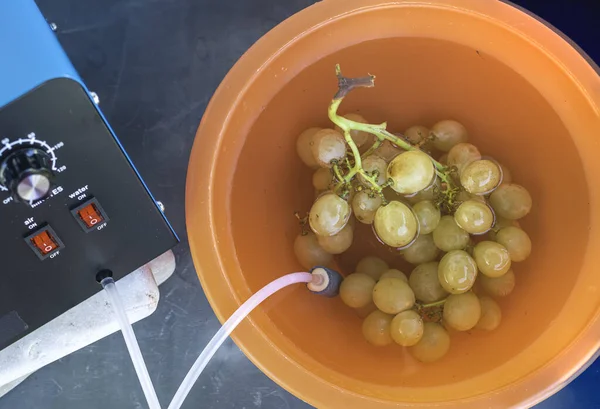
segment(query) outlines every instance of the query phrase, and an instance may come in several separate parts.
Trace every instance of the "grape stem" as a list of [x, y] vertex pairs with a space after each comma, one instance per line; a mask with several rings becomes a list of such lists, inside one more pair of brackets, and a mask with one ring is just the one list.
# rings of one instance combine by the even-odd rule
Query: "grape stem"
[[362, 168], [358, 170], [358, 174], [362, 175], [367, 182], [371, 185], [372, 189], [378, 192], [381, 192], [382, 188], [375, 180], [377, 177], [377, 175], [369, 175], [369, 173], [363, 169]]
[[[336, 75], [338, 79], [338, 90], [331, 103], [328, 110], [328, 115], [331, 121], [343, 130], [345, 138], [351, 148], [354, 158], [358, 156], [358, 149], [355, 144], [350, 135], [350, 130], [363, 131], [374, 135], [378, 138], [379, 145], [370, 148], [374, 150], [386, 139], [397, 146], [405, 150], [420, 150], [419, 147], [411, 145], [410, 143], [386, 130], [387, 126], [386, 122], [379, 124], [365, 124], [350, 120], [337, 114], [338, 109], [345, 96], [351, 91], [356, 88], [365, 87], [369, 88], [374, 87], [375, 75], [369, 75], [365, 77], [353, 78], [343, 77], [339, 63], [336, 67]], [[446, 171], [446, 167], [432, 158], [431, 159], [437, 169], [442, 172]]]
[[368, 157], [370, 155], [376, 151], [382, 143], [382, 140], [378, 139], [375, 142], [362, 156], [364, 158]]
[[425, 304], [418, 304], [419, 308], [423, 309], [426, 308], [430, 308], [444, 305], [447, 299], [447, 298], [436, 302]]
[[294, 214], [295, 216], [298, 220], [301, 227], [301, 235], [304, 236], [308, 234], [308, 230], [307, 228], [309, 215], [307, 213], [306, 216], [302, 217], [299, 212], [295, 212]]
[[[377, 184], [374, 177], [370, 176], [362, 167], [362, 158], [369, 156], [386, 140], [405, 150], [419, 150], [423, 143], [432, 139], [427, 137], [419, 144], [413, 145], [406, 141], [404, 137], [399, 137], [387, 131], [387, 123], [377, 124], [366, 124], [350, 120], [338, 114], [338, 109], [346, 95], [356, 88], [372, 88], [375, 84], [375, 75], [369, 75], [364, 77], [350, 78], [342, 76], [340, 65], [336, 64], [336, 74], [338, 81], [338, 89], [328, 108], [328, 118], [343, 131], [345, 140], [350, 149], [350, 153], [354, 159], [354, 163], [351, 167], [347, 157], [348, 172], [344, 175], [335, 174], [339, 181], [335, 188], [336, 193], [343, 186], [348, 184], [358, 174], [363, 175], [371, 186], [372, 190], [382, 195], [383, 186]], [[450, 175], [450, 169], [430, 157], [438, 175], [445, 185], [444, 195], [447, 202], [451, 203], [459, 190]], [[377, 138], [373, 145], [361, 156], [357, 146], [351, 136], [351, 131], [362, 131], [373, 135]]]
[[340, 182], [344, 180], [344, 178], [341, 173], [339, 166], [337, 162], [334, 162], [333, 164], [333, 168], [334, 174], [338, 182], [339, 180]]

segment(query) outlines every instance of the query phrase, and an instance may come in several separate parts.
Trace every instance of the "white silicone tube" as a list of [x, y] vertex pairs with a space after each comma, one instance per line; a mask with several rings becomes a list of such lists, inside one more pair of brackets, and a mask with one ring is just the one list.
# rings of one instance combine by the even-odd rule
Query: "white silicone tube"
[[186, 376], [181, 384], [168, 408], [169, 409], [180, 409], [185, 399], [195, 383], [210, 360], [219, 348], [231, 333], [244, 318], [251, 313], [253, 309], [270, 296], [283, 288], [296, 283], [308, 283], [312, 281], [312, 275], [309, 273], [303, 273], [299, 272], [289, 274], [277, 279], [265, 286], [240, 306], [224, 324], [207, 345]]
[[110, 276], [102, 280], [101, 283], [106, 293], [113, 308], [124, 338], [128, 350], [143, 391], [150, 409], [161, 409], [159, 401], [151, 380], [135, 335], [126, 313], [124, 306], [120, 297], [114, 281]]

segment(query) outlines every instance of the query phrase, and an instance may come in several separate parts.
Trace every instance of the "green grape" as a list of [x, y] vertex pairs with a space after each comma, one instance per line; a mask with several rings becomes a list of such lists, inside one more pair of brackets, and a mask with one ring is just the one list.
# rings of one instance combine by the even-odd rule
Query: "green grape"
[[448, 154], [447, 161], [447, 165], [456, 167], [460, 176], [462, 169], [474, 161], [481, 160], [481, 154], [477, 148], [477, 147], [469, 143], [459, 143], [451, 148]]
[[509, 295], [514, 290], [515, 284], [515, 276], [512, 269], [505, 274], [499, 277], [494, 278], [483, 275], [479, 275], [478, 281], [482, 289], [492, 296], [497, 297], [503, 297]]
[[512, 174], [508, 168], [502, 164], [500, 164], [501, 169], [503, 174], [502, 181], [503, 185], [505, 183], [509, 184], [512, 183]]
[[320, 130], [313, 135], [311, 149], [314, 157], [319, 166], [328, 168], [332, 167], [334, 161], [341, 162], [346, 156], [346, 143], [342, 134], [332, 129], [325, 128]]
[[430, 363], [438, 360], [445, 356], [450, 347], [450, 338], [446, 330], [439, 324], [430, 322], [429, 322], [424, 323], [423, 334], [420, 340], [413, 346], [408, 348], [411, 355], [419, 361], [425, 363]]
[[375, 155], [382, 158], [387, 162], [389, 162], [404, 151], [394, 145], [390, 141], [386, 140], [374, 151]]
[[318, 168], [319, 166], [312, 151], [312, 142], [313, 136], [322, 129], [314, 127], [315, 128], [309, 128], [302, 132], [297, 139], [296, 144], [296, 148], [298, 155], [304, 164], [314, 169]]
[[328, 253], [319, 245], [317, 236], [313, 232], [309, 232], [304, 235], [301, 234], [296, 237], [293, 248], [296, 257], [301, 266], [307, 270], [319, 265], [326, 266], [332, 262], [332, 256]]
[[481, 296], [479, 300], [481, 307], [481, 316], [474, 328], [489, 331], [495, 330], [500, 324], [502, 316], [500, 306], [491, 298], [487, 296]]
[[497, 188], [501, 181], [501, 174], [500, 167], [494, 162], [490, 160], [484, 159], [472, 162], [464, 167], [460, 175], [460, 181], [465, 190], [474, 194], [486, 194]]
[[387, 168], [387, 179], [391, 179], [393, 182], [390, 186], [398, 193], [407, 195], [416, 193], [430, 186], [434, 180], [435, 176], [435, 168], [431, 159], [428, 155], [420, 151], [408, 151], [402, 153], [394, 158], [389, 164]]
[[366, 274], [370, 276], [375, 280], [379, 280], [383, 273], [389, 270], [389, 265], [383, 260], [377, 257], [371, 256], [367, 256], [360, 260], [357, 265], [355, 269], [356, 273]]
[[433, 144], [438, 150], [445, 152], [449, 152], [452, 147], [460, 143], [467, 142], [468, 138], [468, 133], [465, 127], [459, 122], [452, 120], [444, 120], [436, 123], [431, 129], [430, 134], [434, 137]]
[[317, 190], [324, 191], [330, 188], [330, 186], [333, 180], [333, 175], [330, 168], [318, 168], [313, 175], [312, 179], [313, 187]]
[[396, 315], [392, 320], [390, 330], [392, 339], [398, 344], [402, 346], [412, 346], [419, 342], [423, 335], [424, 325], [423, 320], [417, 312], [411, 310], [407, 310]]
[[381, 275], [380, 279], [387, 278], [397, 278], [402, 280], [406, 282], [408, 282], [408, 280], [405, 274], [399, 270], [395, 269], [390, 269], [386, 271]]
[[391, 344], [393, 341], [391, 337], [390, 329], [392, 320], [392, 316], [379, 311], [374, 311], [365, 318], [362, 325], [362, 331], [366, 340], [373, 345], [378, 346], [385, 346]]
[[[373, 175], [373, 172], [377, 172], [377, 177], [375, 181], [378, 185], [383, 185], [386, 181], [386, 173], [387, 165], [386, 161], [378, 156], [374, 155], [371, 155], [363, 159], [362, 164], [363, 168], [369, 175]], [[371, 186], [370, 184], [363, 175], [359, 174], [358, 178], [361, 183], [366, 186]]]
[[349, 223], [339, 232], [331, 236], [318, 236], [318, 242], [321, 247], [327, 252], [331, 254], [340, 254], [344, 252], [352, 245], [353, 241], [353, 226]]
[[438, 268], [438, 278], [441, 285], [446, 291], [452, 294], [459, 294], [464, 293], [471, 289], [477, 277], [478, 270], [475, 260], [466, 252], [462, 250], [454, 250], [449, 252], [440, 260]]
[[370, 304], [373, 300], [373, 290], [376, 283], [374, 279], [366, 274], [354, 273], [344, 278], [340, 287], [340, 297], [345, 304], [353, 308], [361, 308]]
[[444, 304], [443, 313], [443, 319], [445, 324], [458, 331], [466, 331], [471, 329], [476, 326], [481, 316], [481, 305], [477, 296], [472, 292], [465, 292], [467, 293], [449, 295]]
[[494, 214], [488, 205], [479, 201], [471, 200], [467, 200], [459, 205], [454, 215], [454, 219], [458, 226], [470, 234], [483, 234], [490, 230], [494, 222]]
[[405, 199], [412, 205], [419, 203], [419, 202], [428, 200], [431, 201], [435, 201], [436, 197], [436, 193], [440, 191], [440, 180], [436, 177], [433, 183], [429, 186], [423, 190], [411, 195], [405, 196]]
[[373, 312], [378, 310], [374, 303], [370, 301], [370, 303], [363, 307], [355, 308], [356, 313], [359, 317], [364, 319], [365, 318]]
[[423, 140], [429, 138], [429, 134], [430, 132], [428, 128], [420, 125], [415, 125], [405, 130], [403, 136], [413, 145], [423, 144], [419, 148], [424, 151], [429, 152], [433, 150], [433, 144], [430, 140], [422, 144]]
[[496, 214], [507, 219], [516, 220], [526, 216], [530, 211], [532, 207], [532, 199], [528, 191], [522, 186], [515, 184], [503, 184], [491, 194], [489, 200]]
[[501, 216], [496, 216], [494, 227], [498, 231], [503, 228], [506, 227], [512, 226], [520, 228], [520, 224], [517, 220], [513, 220], [505, 218]]
[[347, 223], [351, 214], [351, 209], [349, 204], [343, 199], [331, 192], [327, 192], [318, 198], [313, 204], [309, 213], [309, 224], [312, 230], [317, 234], [323, 236], [330, 236], [340, 232]]
[[511, 261], [509, 252], [505, 247], [498, 243], [491, 241], [483, 241], [474, 246], [473, 252], [473, 256], [479, 270], [483, 274], [489, 277], [499, 277], [505, 274], [511, 267]]
[[[355, 144], [359, 148], [367, 143], [371, 137], [369, 133], [362, 131], [355, 130], [351, 130], [350, 135]], [[349, 120], [356, 122], [365, 124], [368, 123], [364, 117], [359, 114], [354, 113], [350, 113], [343, 116], [343, 117]], [[343, 135], [343, 130], [337, 126], [334, 129]]]
[[501, 230], [502, 228], [512, 226], [520, 228], [520, 225], [518, 221], [514, 220], [510, 220], [497, 215], [495, 215], [495, 222], [492, 230], [490, 230], [489, 235], [490, 240], [495, 241], [496, 241], [497, 231]]
[[389, 314], [397, 314], [408, 309], [412, 308], [415, 302], [415, 297], [413, 292], [407, 283], [401, 279], [395, 278], [385, 278], [378, 281], [373, 290], [373, 300], [378, 309]]
[[406, 129], [403, 135], [412, 145], [416, 145], [422, 142], [424, 139], [429, 137], [429, 130], [426, 126], [416, 125], [410, 127]]
[[405, 204], [397, 201], [393, 201], [381, 207], [376, 211], [373, 224], [376, 235], [384, 244], [394, 248], [402, 248], [412, 243], [417, 236], [419, 231], [419, 226], [418, 221], [412, 210]]
[[365, 191], [360, 191], [353, 196], [352, 203], [352, 209], [356, 218], [362, 223], [367, 224], [372, 224], [375, 217], [376, 212], [382, 204], [382, 200], [381, 195], [375, 194], [371, 198], [369, 193]]
[[436, 246], [441, 250], [447, 252], [454, 250], [464, 249], [469, 244], [469, 234], [455, 223], [454, 216], [447, 215], [446, 216], [442, 216], [438, 225], [433, 232], [433, 239]]
[[473, 257], [473, 249], [476, 243], [475, 242], [472, 237], [470, 237], [469, 242], [464, 250], [465, 251], [472, 257]]
[[441, 218], [441, 213], [439, 208], [435, 205], [433, 201], [428, 200], [424, 200], [417, 203], [413, 205], [413, 210], [419, 222], [420, 230], [420, 234], [428, 234], [432, 233], [437, 226]]
[[402, 254], [407, 262], [416, 265], [432, 261], [436, 259], [439, 254], [439, 250], [434, 243], [433, 238], [431, 234], [420, 234], [414, 242], [406, 249], [402, 250]]
[[357, 179], [358, 178], [354, 178], [351, 182], [350, 188], [348, 190], [348, 195], [345, 200], [349, 203], [352, 203], [353, 199], [358, 192], [358, 191], [360, 184]]
[[517, 262], [523, 261], [528, 258], [531, 253], [532, 245], [531, 241], [527, 233], [518, 227], [509, 226], [499, 230], [496, 235], [496, 241], [507, 249], [512, 262]]
[[416, 299], [425, 304], [436, 302], [445, 298], [449, 294], [441, 285], [438, 276], [438, 262], [429, 262], [417, 266], [412, 272], [409, 278], [409, 284], [415, 295]]
[[455, 196], [455, 201], [459, 203], [469, 200], [473, 200], [478, 201], [486, 204], [486, 200], [484, 196], [483, 196], [472, 194], [463, 190], [462, 190]]

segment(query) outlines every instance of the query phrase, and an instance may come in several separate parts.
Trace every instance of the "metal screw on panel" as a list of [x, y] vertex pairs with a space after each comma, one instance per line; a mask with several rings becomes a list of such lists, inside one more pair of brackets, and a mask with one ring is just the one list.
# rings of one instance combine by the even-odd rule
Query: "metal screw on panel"
[[164, 205], [161, 201], [157, 201], [156, 203], [161, 211], [161, 212], [165, 212], [165, 207]]
[[50, 23], [49, 24], [49, 25], [52, 31], [55, 32], [57, 31], [58, 27], [56, 24], [57, 23], [52, 22]]
[[93, 101], [96, 105], [99, 105], [100, 101], [99, 97], [98, 96], [95, 92], [90, 92], [90, 95]]

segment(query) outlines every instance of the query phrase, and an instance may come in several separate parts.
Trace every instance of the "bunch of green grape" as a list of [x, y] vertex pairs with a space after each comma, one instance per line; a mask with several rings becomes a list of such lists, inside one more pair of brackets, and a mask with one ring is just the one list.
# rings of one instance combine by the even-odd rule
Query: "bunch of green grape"
[[[297, 140], [297, 152], [303, 162], [315, 170], [312, 180], [315, 191], [315, 198], [306, 221], [308, 227], [296, 238], [294, 249], [297, 259], [305, 268], [331, 264], [336, 256], [348, 250], [354, 239], [354, 220], [369, 225], [379, 241], [415, 267], [409, 275], [389, 267], [383, 260], [373, 257], [364, 258], [343, 282], [340, 291], [341, 300], [364, 317], [363, 333], [367, 341], [376, 346], [388, 345], [394, 342], [409, 349], [414, 357], [423, 362], [433, 362], [443, 357], [451, 346], [447, 330], [464, 331], [475, 329], [491, 331], [501, 323], [501, 310], [494, 298], [507, 296], [514, 290], [515, 280], [512, 264], [526, 259], [531, 254], [531, 240], [518, 221], [529, 213], [532, 207], [531, 195], [523, 186], [513, 183], [509, 170], [492, 158], [483, 156], [475, 145], [468, 143], [467, 129], [455, 120], [442, 120], [432, 127], [414, 126], [405, 130], [403, 138], [418, 149], [403, 150], [388, 141], [374, 145], [376, 139], [369, 133], [353, 130], [349, 134], [362, 155], [362, 167], [367, 175], [359, 174], [348, 183], [340, 179], [340, 164], [354, 162], [341, 130], [313, 128], [304, 131]], [[361, 123], [368, 122], [359, 114], [347, 114], [345, 118]], [[443, 175], [435, 168], [434, 157], [445, 167]], [[454, 189], [449, 195], [448, 185]], [[473, 290], [477, 281], [477, 295]]]

